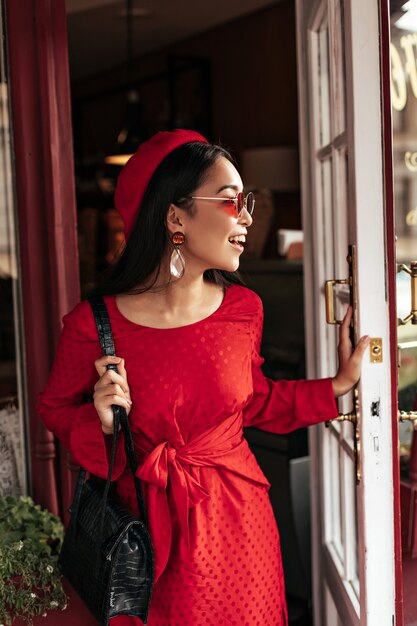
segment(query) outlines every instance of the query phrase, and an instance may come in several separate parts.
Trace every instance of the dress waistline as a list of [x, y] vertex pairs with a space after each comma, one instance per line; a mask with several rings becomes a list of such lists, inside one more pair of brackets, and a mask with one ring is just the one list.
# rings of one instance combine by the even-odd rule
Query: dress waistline
[[171, 549], [172, 531], [171, 513], [168, 503], [167, 488], [170, 488], [180, 525], [182, 535], [188, 548], [190, 544], [189, 511], [211, 495], [199, 482], [199, 467], [212, 467], [225, 469], [244, 479], [268, 488], [270, 485], [258, 465], [243, 435], [243, 422], [242, 413], [238, 412], [200, 434], [184, 445], [176, 448], [168, 441], [162, 442], [146, 454], [145, 458], [137, 470], [136, 475], [142, 480], [148, 483], [148, 515], [150, 531], [154, 543], [155, 559], [155, 583], [165, 569]]

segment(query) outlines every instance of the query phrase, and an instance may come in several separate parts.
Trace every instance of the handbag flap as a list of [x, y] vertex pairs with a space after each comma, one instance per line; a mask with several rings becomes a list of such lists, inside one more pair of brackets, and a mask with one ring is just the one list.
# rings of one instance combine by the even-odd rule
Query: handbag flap
[[[77, 531], [81, 530], [91, 537], [97, 537], [97, 541], [100, 541], [100, 519], [103, 503], [101, 494], [96, 481], [90, 479], [84, 483], [81, 497], [79, 510], [76, 522], [77, 526]], [[136, 525], [141, 526], [142, 522], [132, 516], [133, 515], [113, 499], [106, 503], [105, 518], [101, 540], [101, 545], [107, 545], [117, 540], [119, 536], [123, 534], [129, 526]]]

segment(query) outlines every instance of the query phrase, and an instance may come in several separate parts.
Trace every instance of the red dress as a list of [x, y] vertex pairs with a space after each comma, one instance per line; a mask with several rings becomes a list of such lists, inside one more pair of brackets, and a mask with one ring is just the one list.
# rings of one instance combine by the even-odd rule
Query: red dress
[[[287, 623], [283, 575], [278, 531], [268, 494], [269, 485], [242, 435], [242, 426], [254, 426], [274, 433], [284, 433], [335, 417], [337, 412], [330, 379], [311, 381], [273, 381], [264, 377], [260, 367], [263, 361], [259, 354], [263, 317], [261, 301], [255, 293], [241, 285], [227, 288], [222, 305], [206, 319], [179, 328], [157, 329], [132, 323], [119, 312], [114, 296], [105, 296], [112, 325], [117, 355], [124, 357], [133, 406], [129, 417], [139, 463], [138, 474], [141, 479], [148, 508], [150, 530], [155, 549], [156, 579], [148, 622], [149, 626], [283, 626]], [[103, 436], [93, 402], [85, 402], [98, 378], [93, 362], [101, 356], [94, 319], [88, 302], [81, 302], [66, 316], [51, 375], [38, 407], [45, 425], [62, 440], [76, 461], [94, 474], [105, 478], [108, 468], [109, 436]], [[115, 472], [119, 496], [130, 509], [137, 512], [132, 478], [129, 473], [120, 436]], [[121, 617], [113, 619], [114, 626], [138, 626], [143, 623], [135, 618]]]

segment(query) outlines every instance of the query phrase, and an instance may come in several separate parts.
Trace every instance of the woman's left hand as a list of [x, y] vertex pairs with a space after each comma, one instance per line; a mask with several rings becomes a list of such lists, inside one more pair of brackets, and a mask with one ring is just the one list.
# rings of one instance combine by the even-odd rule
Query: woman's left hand
[[339, 358], [339, 367], [336, 375], [332, 380], [332, 384], [335, 397], [343, 395], [350, 391], [360, 378], [362, 361], [365, 351], [369, 344], [369, 336], [362, 336], [354, 350], [352, 349], [352, 345], [349, 334], [353, 310], [350, 305], [340, 326], [338, 352]]

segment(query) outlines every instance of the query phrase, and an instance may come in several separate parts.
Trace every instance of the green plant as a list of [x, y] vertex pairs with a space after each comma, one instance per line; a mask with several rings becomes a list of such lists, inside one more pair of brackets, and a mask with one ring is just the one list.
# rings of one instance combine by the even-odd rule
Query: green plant
[[66, 608], [67, 599], [61, 583], [61, 577], [57, 567], [57, 561], [64, 534], [63, 525], [58, 518], [34, 503], [29, 496], [16, 497], [0, 497], [0, 625], [11, 625], [15, 619], [19, 618], [31, 625], [33, 616], [43, 615], [50, 609]]

